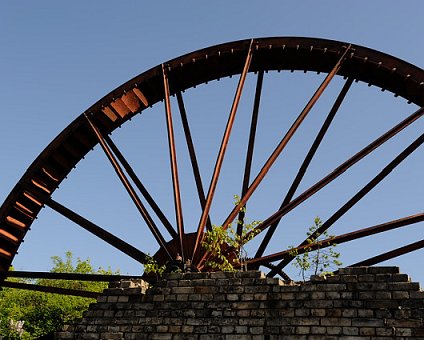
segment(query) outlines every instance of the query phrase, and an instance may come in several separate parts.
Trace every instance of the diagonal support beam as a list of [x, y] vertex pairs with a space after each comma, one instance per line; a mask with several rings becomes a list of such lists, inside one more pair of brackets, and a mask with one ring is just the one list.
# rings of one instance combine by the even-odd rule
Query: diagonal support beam
[[[420, 146], [424, 143], [424, 134], [422, 134], [385, 167], [381, 172], [370, 181], [356, 194], [338, 210], [319, 228], [309, 237], [313, 238], [317, 238], [317, 235], [321, 234], [329, 228], [341, 217], [385, 178], [404, 160]], [[289, 255], [276, 266], [276, 269], [282, 269], [293, 260], [293, 256]], [[308, 240], [304, 240], [299, 246], [302, 246], [308, 244]], [[272, 271], [267, 275], [271, 276], [275, 275], [276, 271]]]
[[[233, 209], [225, 221], [223, 222], [222, 226], [225, 230], [231, 224], [241, 209], [245, 205], [268, 172], [281, 153], [303, 121], [311, 110], [319, 98], [341, 67], [350, 49], [351, 45], [349, 45], [345, 50], [331, 71], [327, 75], [324, 80], [301, 112], [285, 135], [277, 146], [247, 190], [245, 195], [240, 200], [238, 204]], [[200, 268], [209, 255], [207, 252], [198, 263]]]
[[[283, 209], [292, 199], [309, 166], [328, 129], [353, 82], [353, 78], [349, 78], [346, 82], [342, 89], [316, 137], [301, 166], [279, 209]], [[273, 223], [268, 230], [257, 251], [255, 257], [261, 257], [269, 243], [281, 219], [281, 218]]]
[[[295, 248], [299, 256], [307, 251], [313, 251], [319, 249], [325, 248], [334, 244], [340, 244], [391, 230], [410, 225], [424, 221], [424, 212], [419, 214], [413, 215], [404, 218], [391, 221], [381, 224], [333, 237], [320, 241], [314, 244], [307, 244]], [[293, 249], [289, 249], [280, 252], [265, 256], [251, 259], [247, 261], [247, 265], [257, 266], [264, 265], [270, 262], [278, 261], [283, 259], [291, 253]]]
[[[249, 139], [246, 157], [245, 167], [242, 186], [242, 192], [241, 197], [245, 196], [248, 189], [249, 185], [251, 170], [255, 141], [256, 132], [258, 120], [260, 102], [263, 82], [264, 72], [262, 69], [258, 74], [255, 93], [254, 103], [252, 115], [249, 135]], [[237, 225], [237, 235], [241, 236], [244, 222], [245, 212], [245, 208], [240, 210]]]
[[112, 234], [76, 213], [70, 209], [64, 206], [50, 198], [44, 199], [45, 205], [46, 205], [68, 219], [82, 227], [84, 229], [101, 239], [132, 258], [137, 261], [143, 264], [147, 261], [148, 258], [146, 254], [138, 249]]
[[209, 188], [204, 209], [203, 210], [199, 223], [196, 236], [196, 241], [193, 249], [192, 260], [193, 260], [203, 237], [203, 231], [205, 227], [206, 221], [209, 214], [220, 172], [229, 140], [242, 92], [247, 74], [249, 69], [253, 54], [253, 40], [252, 38], [248, 51], [244, 66], [238, 84], [226, 127], [220, 147]]
[[142, 276], [123, 275], [93, 274], [71, 273], [47, 272], [39, 272], [17, 271], [9, 271], [4, 273], [4, 277], [11, 278], [9, 277], [20, 278], [42, 279], [55, 280], [63, 280], [97, 282], [110, 282], [122, 280], [127, 279], [142, 279]]
[[388, 260], [411, 252], [420, 249], [424, 248], [424, 240], [421, 240], [407, 245], [379, 255], [370, 258], [356, 263], [348, 267], [365, 266], [371, 266]]
[[177, 158], [174, 135], [172, 113], [171, 111], [170, 94], [168, 77], [163, 64], [162, 65], [162, 70], [164, 86], [165, 98], [165, 104], [166, 118], [169, 150], [171, 167], [173, 187], [174, 198], [174, 202], [176, 217], [179, 240], [180, 246], [180, 253], [184, 262], [185, 253], [184, 252], [184, 244], [183, 240], [184, 236], [184, 226], [183, 221], [182, 206], [180, 194], [180, 190], [178, 173]]
[[168, 220], [155, 201], [141, 181], [136, 174], [119, 149], [112, 140], [109, 136], [105, 135], [104, 139], [110, 148], [124, 168], [127, 173], [133, 182], [134, 183], [157, 216], [167, 230], [171, 236], [176, 238], [178, 235], [177, 233]]
[[169, 259], [173, 261], [173, 258], [167, 247], [166, 242], [162, 235], [139, 198], [129, 181], [122, 170], [118, 162], [112, 152], [108, 146], [99, 130], [90, 119], [86, 113], [85, 116], [88, 122], [99, 142], [104, 152], [122, 183], [125, 188], [130, 196], [136, 207], [142, 216], [151, 232], [161, 248], [165, 251]]
[[[181, 92], [177, 92], [176, 95], [180, 114], [184, 132], [187, 146], [189, 153], [192, 168], [196, 186], [202, 212], [205, 208], [206, 200], [204, 191], [199, 167], [193, 142], [189, 124], [188, 122], [187, 115], [183, 99]], [[206, 229], [211, 231], [212, 226], [209, 215], [206, 222]]]
[[[279, 270], [278, 274], [283, 280], [288, 281], [288, 282], [293, 281], [288, 274], [281, 270]], [[270, 263], [264, 263], [263, 266], [269, 269], [273, 269], [275, 267]]]
[[297, 197], [281, 209], [268, 218], [255, 228], [256, 233], [264, 230], [316, 193], [346, 171], [351, 167], [373, 151], [424, 115], [424, 107], [419, 109], [394, 127], [382, 135], [339, 166], [329, 174]]
[[262, 168], [257, 176], [251, 184], [245, 195], [241, 198], [239, 203], [234, 208], [222, 225], [226, 229], [232, 222], [242, 207], [243, 207], [259, 185], [269, 170], [292, 137], [305, 118], [330, 82], [340, 69], [350, 49], [350, 44], [344, 52], [333, 68], [323, 81], [307, 104], [283, 138], [275, 149]]
[[17, 282], [5, 281], [2, 283], [2, 287], [6, 287], [11, 288], [28, 290], [44, 292], [49, 293], [54, 293], [63, 295], [67, 295], [83, 297], [90, 298], [96, 298], [102, 294], [100, 292], [96, 292], [80, 290], [62, 288], [32, 284], [23, 283]]

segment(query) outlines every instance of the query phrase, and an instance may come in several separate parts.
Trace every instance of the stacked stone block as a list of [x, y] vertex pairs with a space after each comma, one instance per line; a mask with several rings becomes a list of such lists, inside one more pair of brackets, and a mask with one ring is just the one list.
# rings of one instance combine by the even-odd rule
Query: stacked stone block
[[410, 282], [408, 276], [400, 273], [398, 267], [358, 267], [340, 269], [337, 275], [325, 278], [313, 277], [309, 282], [288, 284], [278, 279], [265, 277], [263, 273], [255, 271], [228, 273], [170, 273], [155, 286], [146, 290], [145, 283], [124, 282], [118, 287], [107, 289], [95, 304], [91, 305], [83, 318], [56, 336], [60, 339], [251, 339], [303, 339], [307, 340], [356, 339], [424, 339], [424, 294], [417, 283]]

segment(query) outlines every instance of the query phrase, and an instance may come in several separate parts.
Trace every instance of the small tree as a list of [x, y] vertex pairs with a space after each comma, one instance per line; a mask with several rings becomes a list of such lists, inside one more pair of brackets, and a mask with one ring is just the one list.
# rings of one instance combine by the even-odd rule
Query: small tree
[[[322, 220], [317, 216], [314, 221], [314, 225], [310, 227], [307, 233], [307, 239], [308, 245], [304, 248], [304, 252], [302, 254], [298, 254], [297, 248], [291, 247], [290, 255], [294, 256], [293, 266], [299, 269], [299, 276], [301, 276], [303, 281], [305, 281], [308, 275], [319, 275], [321, 276], [332, 275], [332, 268], [341, 266], [342, 262], [339, 261], [340, 253], [335, 251], [336, 244], [330, 240], [335, 237], [326, 231], [322, 233], [316, 233], [318, 229], [322, 226]], [[322, 246], [322, 240], [328, 240], [328, 245], [325, 247]]]
[[147, 260], [145, 264], [144, 265], [144, 273], [147, 274], [155, 274], [157, 281], [162, 276], [166, 269], [166, 265], [164, 265], [160, 266], [156, 260], [151, 256], [147, 253]]
[[[247, 255], [244, 245], [255, 237], [258, 231], [255, 228], [261, 221], [254, 221], [250, 223], [246, 223], [246, 218], [242, 221], [238, 220], [236, 225], [242, 225], [242, 232], [240, 236], [236, 231], [231, 224], [225, 229], [221, 226], [213, 225], [212, 228], [205, 233], [202, 243], [202, 247], [211, 255], [209, 260], [205, 263], [205, 267], [209, 267], [215, 270], [226, 271], [235, 271], [235, 265], [243, 266], [243, 263]], [[232, 248], [235, 258], [230, 262], [230, 256], [226, 251], [228, 248]], [[234, 195], [235, 205], [238, 205], [240, 198], [238, 195]], [[240, 210], [245, 213], [246, 209], [243, 206]]]

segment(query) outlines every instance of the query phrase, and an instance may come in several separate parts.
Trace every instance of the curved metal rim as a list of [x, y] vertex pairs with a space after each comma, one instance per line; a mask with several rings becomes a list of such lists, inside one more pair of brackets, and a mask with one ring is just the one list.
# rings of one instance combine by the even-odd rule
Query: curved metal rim
[[[192, 52], [152, 68], [128, 81], [105, 96], [78, 117], [55, 138], [34, 161], [8, 196], [0, 209], [0, 256], [0, 272], [8, 269], [27, 231], [48, 198], [76, 165], [97, 143], [88, 125], [85, 115], [92, 117], [103, 132], [109, 133], [124, 123], [136, 114], [164, 99], [163, 68], [166, 70], [169, 81], [169, 89], [172, 94], [206, 82], [241, 73], [244, 60], [252, 40], [248, 39], [218, 45]], [[296, 37], [273, 37], [253, 39], [253, 57], [249, 72], [264, 70], [295, 70], [312, 71], [328, 73], [339, 56], [340, 50], [349, 44], [343, 42], [323, 39]], [[345, 77], [353, 77], [358, 80], [380, 87], [420, 106], [424, 106], [424, 70], [395, 57], [359, 45], [351, 45], [352, 52], [341, 68], [338, 74]]]

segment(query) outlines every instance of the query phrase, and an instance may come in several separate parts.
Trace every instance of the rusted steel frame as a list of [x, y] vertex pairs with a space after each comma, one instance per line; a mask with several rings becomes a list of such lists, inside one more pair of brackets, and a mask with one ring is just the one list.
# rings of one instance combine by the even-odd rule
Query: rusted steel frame
[[390, 259], [406, 254], [419, 249], [424, 248], [424, 240], [420, 240], [420, 241], [415, 242], [388, 252], [383, 253], [379, 255], [372, 257], [349, 266], [349, 267], [362, 266], [371, 266]]
[[147, 259], [147, 255], [143, 252], [124, 241], [88, 220], [73, 211], [50, 198], [46, 198], [44, 201], [46, 205], [86, 230], [109, 244], [132, 258], [141, 263], [145, 263]]
[[[258, 74], [255, 93], [254, 103], [252, 115], [249, 135], [249, 139], [246, 157], [245, 167], [242, 186], [242, 191], [241, 198], [245, 195], [248, 189], [249, 185], [250, 177], [254, 148], [259, 109], [263, 80], [264, 72], [262, 69]], [[241, 236], [244, 222], [245, 212], [243, 208], [239, 213], [237, 224], [237, 235]]]
[[199, 223], [197, 231], [196, 240], [193, 250], [192, 259], [193, 260], [203, 237], [203, 231], [205, 227], [206, 221], [209, 214], [220, 172], [229, 140], [242, 92], [246, 77], [249, 69], [253, 54], [253, 40], [252, 38], [248, 51], [243, 69], [241, 74], [239, 80], [226, 127], [220, 147], [213, 173], [209, 187], [208, 193], [206, 199], [205, 207], [203, 210]]
[[[277, 274], [286, 281], [293, 281], [288, 274], [283, 271], [284, 270], [279, 270], [279, 272]], [[269, 269], [273, 269], [275, 267], [270, 263], [264, 263], [263, 266]]]
[[[287, 281], [292, 281], [289, 275], [286, 274], [283, 270], [279, 270], [278, 273], [281, 277], [282, 278]], [[266, 262], [259, 264], [271, 270], [272, 269], [275, 267], [271, 262]], [[235, 269], [239, 269], [241, 268], [241, 264], [239, 263], [237, 264], [235, 264], [234, 267]], [[247, 264], [247, 269], [249, 270], [253, 267], [249, 267], [249, 259], [246, 264]], [[252, 266], [256, 268], [257, 267], [255, 264]]]
[[[353, 78], [349, 78], [344, 85], [339, 94], [335, 102], [316, 137], [303, 162], [283, 201], [279, 209], [283, 209], [292, 199], [310, 164], [316, 152], [336, 114], [354, 80]], [[272, 237], [281, 219], [281, 218], [273, 223], [268, 230], [255, 255], [255, 258], [262, 256]]]
[[102, 294], [100, 292], [96, 292], [79, 290], [69, 289], [54, 287], [31, 284], [16, 282], [5, 281], [2, 283], [2, 287], [6, 287], [11, 288], [28, 290], [44, 292], [49, 293], [54, 293], [63, 295], [67, 295], [83, 297], [90, 298], [96, 298]]
[[69, 273], [47, 272], [39, 272], [17, 271], [10, 271], [0, 274], [5, 277], [23, 278], [40, 279], [66, 280], [83, 281], [87, 281], [110, 282], [117, 281], [125, 279], [142, 279], [142, 277], [140, 276], [119, 275], [93, 274]]
[[88, 116], [86, 113], [85, 116], [89, 124], [96, 136], [103, 150], [114, 169], [119, 178], [133, 201], [138, 211], [139, 211], [160, 247], [163, 248], [170, 260], [173, 260], [172, 256], [167, 248], [165, 240], [152, 219], [133, 188], [129, 181], [122, 170], [118, 162], [115, 158], [112, 152], [109, 148], [104, 139], [101, 133]]
[[[205, 195], [196, 154], [187, 117], [186, 111], [183, 99], [181, 92], [177, 91], [176, 96], [184, 132], [189, 154], [194, 177], [197, 190], [202, 211], [205, 209], [206, 201]], [[207, 230], [211, 230], [212, 227], [209, 215], [207, 216], [206, 226]]]
[[[309, 237], [311, 238], [315, 238], [324, 232], [349, 210], [360, 200], [367, 194], [399, 165], [404, 160], [424, 142], [424, 134], [422, 134], [396, 157], [376, 176], [370, 181], [366, 185], [338, 210], [319, 228]], [[278, 269], [284, 268], [294, 258], [292, 255], [288, 255], [275, 267]], [[306, 239], [299, 245], [302, 246], [308, 244], [308, 240]], [[271, 271], [268, 275], [275, 275], [275, 272]]]
[[118, 148], [109, 136], [103, 135], [104, 139], [115, 155], [124, 168], [127, 173], [133, 182], [139, 190], [157, 216], [160, 220], [171, 236], [176, 238], [178, 236], [177, 233], [169, 221], [159, 207], [144, 185], [142, 183], [132, 168]]
[[[359, 46], [354, 46], [356, 57], [352, 58], [351, 68], [346, 68], [345, 72], [338, 72], [343, 75], [350, 75], [354, 74], [357, 79], [386, 89], [420, 106], [424, 105], [424, 97], [419, 83], [424, 77], [424, 71], [420, 68], [383, 53]], [[232, 64], [235, 55], [231, 51], [243, 50], [250, 40], [244, 40], [211, 47], [177, 58], [170, 62], [172, 67], [180, 65], [191, 65], [179, 74], [179, 90], [183, 90], [195, 85], [234, 74], [237, 70], [237, 65]], [[292, 51], [298, 48], [302, 60], [299, 65], [297, 52], [286, 60], [285, 69], [316, 70], [322, 72], [328, 72], [328, 60], [333, 53], [315, 53], [313, 58], [303, 58], [310, 54], [309, 47], [323, 51], [335, 51], [347, 43], [321, 39], [276, 37], [255, 40], [259, 47], [259, 51], [263, 58], [262, 68], [268, 70], [280, 69], [281, 63], [275, 60], [281, 50], [275, 46], [285, 46]], [[143, 104], [139, 109], [144, 110], [147, 105], [155, 105], [164, 96], [161, 96], [162, 85], [158, 80], [157, 75], [160, 70], [160, 66], [146, 71], [138, 76], [113, 90], [86, 111], [91, 112], [101, 111], [102, 106], [108, 106], [118, 94], [131, 91], [136, 86], [142, 89], [150, 89], [147, 103], [145, 98], [140, 100]], [[80, 128], [86, 124], [84, 116], [79, 116], [54, 139], [37, 157], [19, 181], [20, 183], [30, 181], [37, 172], [42, 171], [43, 160], [55, 158], [61, 154], [61, 147], [69, 142], [73, 143], [75, 138], [81, 132]], [[0, 214], [3, 218], [12, 211], [15, 203], [15, 198], [22, 196], [19, 182], [9, 194], [0, 209]], [[90, 140], [89, 143], [84, 143], [78, 158], [61, 166], [58, 185], [72, 169], [92, 147]], [[213, 67], [218, 59], [224, 61], [224, 66], [228, 60], [231, 67], [220, 68]], [[355, 67], [361, 68], [362, 59], [371, 72], [355, 72]], [[0, 266], [8, 266], [12, 258], [2, 260]], [[373, 68], [370, 64], [377, 65], [378, 61], [382, 61], [382, 67]], [[120, 124], [115, 123], [110, 127], [116, 129]], [[134, 114], [129, 114], [123, 122], [127, 121]], [[204, 60], [205, 56], [209, 56], [205, 63], [196, 61]], [[193, 56], [199, 58], [193, 63]], [[396, 65], [396, 71], [391, 67]], [[402, 78], [404, 81], [395, 81]]]
[[344, 52], [333, 68], [318, 88], [307, 104], [273, 152], [264, 165], [257, 176], [251, 184], [245, 195], [241, 198], [239, 203], [234, 208], [222, 225], [226, 229], [232, 222], [240, 210], [246, 203], [256, 189], [278, 157], [312, 108], [330, 82], [339, 70], [350, 48], [350, 45]]
[[[356, 231], [325, 239], [320, 241], [315, 244], [306, 244], [295, 248], [298, 255], [300, 255], [308, 251], [313, 251], [319, 248], [320, 249], [328, 247], [334, 244], [340, 244], [361, 238], [387, 231], [406, 226], [424, 221], [424, 212], [419, 214], [413, 215], [404, 218], [391, 221], [385, 223], [362, 229]], [[292, 249], [291, 249], [265, 256], [247, 260], [247, 265], [251, 265], [255, 266], [266, 265], [266, 263], [277, 261], [282, 259], [289, 255]]]
[[174, 135], [172, 114], [171, 109], [170, 96], [169, 83], [167, 74], [165, 70], [165, 67], [162, 63], [162, 71], [164, 87], [165, 97], [164, 99], [165, 105], [168, 141], [173, 187], [174, 198], [174, 202], [177, 225], [180, 247], [180, 253], [182, 257], [184, 263], [184, 246], [183, 242], [184, 234], [184, 227], [182, 210], [182, 206], [180, 194], [180, 190], [178, 172], [177, 159]]
[[419, 109], [397, 125], [375, 140], [342, 164], [325, 177], [294, 199], [284, 207], [268, 218], [255, 228], [255, 232], [262, 231], [303, 202], [316, 193], [343, 173], [356, 163], [376, 149], [405, 128], [424, 115], [424, 107]]
[[[262, 168], [259, 173], [249, 187], [245, 195], [241, 198], [239, 202], [233, 209], [222, 225], [224, 229], [228, 228], [240, 210], [246, 203], [256, 189], [280, 154], [283, 150], [314, 105], [330, 82], [339, 70], [350, 48], [350, 44], [344, 52], [331, 71], [327, 75], [297, 118], [275, 149]], [[208, 253], [205, 253], [199, 263], [199, 267], [202, 268], [203, 264], [209, 255]]]

